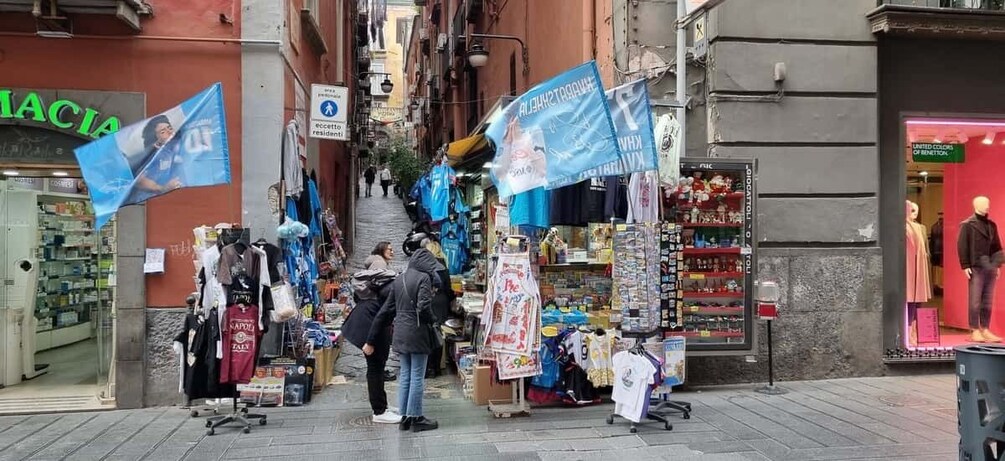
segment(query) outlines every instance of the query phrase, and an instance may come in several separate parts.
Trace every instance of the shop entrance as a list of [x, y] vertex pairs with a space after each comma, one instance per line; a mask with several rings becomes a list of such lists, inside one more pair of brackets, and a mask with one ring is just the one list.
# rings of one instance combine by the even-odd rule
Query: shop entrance
[[0, 223], [4, 232], [0, 241], [0, 320], [0, 343], [4, 347], [0, 359], [0, 414], [114, 408], [114, 390], [109, 378], [114, 375], [114, 258], [116, 249], [115, 222], [111, 222], [102, 229], [96, 229], [94, 215], [86, 188], [75, 165], [45, 165], [3, 164], [0, 185]]
[[990, 203], [989, 220], [997, 223], [1000, 237], [1005, 219], [995, 220], [1005, 205], [1005, 184], [1001, 179], [1005, 167], [1001, 160], [1005, 154], [1005, 120], [953, 118], [909, 118], [904, 121], [907, 173], [905, 241], [906, 245], [906, 301], [902, 341], [908, 349], [947, 348], [974, 342], [1000, 342], [1005, 333], [1005, 292], [995, 289], [999, 284], [997, 265], [1002, 255], [988, 254], [978, 235], [988, 234], [988, 226], [981, 215], [983, 197]]

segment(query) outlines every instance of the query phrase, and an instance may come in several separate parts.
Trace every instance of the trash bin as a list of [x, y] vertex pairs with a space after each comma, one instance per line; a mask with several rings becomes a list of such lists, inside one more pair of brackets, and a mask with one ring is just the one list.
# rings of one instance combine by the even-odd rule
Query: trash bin
[[960, 437], [959, 450], [959, 460], [966, 461], [1005, 460], [1005, 345], [968, 345], [956, 347], [956, 364], [958, 411], [958, 425]]

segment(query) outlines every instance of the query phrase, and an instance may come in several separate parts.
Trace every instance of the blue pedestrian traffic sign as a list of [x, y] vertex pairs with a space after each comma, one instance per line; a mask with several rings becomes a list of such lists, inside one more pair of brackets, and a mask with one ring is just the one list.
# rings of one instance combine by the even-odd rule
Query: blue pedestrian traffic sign
[[338, 106], [336, 102], [332, 100], [326, 100], [321, 103], [320, 107], [322, 114], [326, 117], [334, 117], [338, 112]]
[[339, 86], [312, 84], [311, 89], [311, 106], [310, 125], [308, 133], [309, 137], [318, 139], [349, 140], [347, 124], [347, 110], [348, 88]]

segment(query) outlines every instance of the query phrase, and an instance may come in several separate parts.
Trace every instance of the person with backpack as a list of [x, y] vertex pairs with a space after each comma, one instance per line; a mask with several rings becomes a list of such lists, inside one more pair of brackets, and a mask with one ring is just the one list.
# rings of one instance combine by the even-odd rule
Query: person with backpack
[[376, 344], [382, 333], [393, 322], [392, 346], [400, 356], [399, 388], [398, 404], [404, 416], [399, 428], [419, 432], [437, 429], [439, 423], [424, 416], [422, 404], [426, 366], [430, 353], [442, 344], [442, 338], [434, 327], [435, 317], [432, 306], [433, 292], [433, 279], [438, 277], [437, 273], [442, 267], [426, 248], [417, 248], [411, 256], [407, 269], [393, 281], [393, 288], [383, 306], [373, 321], [367, 342], [362, 349], [365, 355], [377, 354]]
[[353, 293], [356, 306], [350, 313], [343, 325], [342, 332], [346, 340], [357, 347], [363, 348], [370, 339], [372, 346], [372, 353], [365, 356], [367, 367], [366, 376], [369, 401], [373, 412], [372, 420], [376, 423], [393, 424], [402, 422], [402, 416], [389, 408], [384, 383], [388, 378], [385, 369], [390, 352], [391, 340], [391, 330], [386, 327], [378, 330], [373, 338], [369, 338], [374, 319], [392, 291], [392, 281], [398, 276], [394, 271], [383, 268], [369, 268], [354, 274], [352, 279]]

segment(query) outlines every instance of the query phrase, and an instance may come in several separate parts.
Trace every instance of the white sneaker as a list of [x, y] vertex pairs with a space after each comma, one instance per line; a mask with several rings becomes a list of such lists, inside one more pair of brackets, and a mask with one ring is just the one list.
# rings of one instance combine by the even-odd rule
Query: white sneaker
[[374, 423], [393, 424], [397, 424], [401, 422], [402, 416], [390, 410], [386, 410], [385, 412], [379, 415], [374, 415], [372, 418]]

